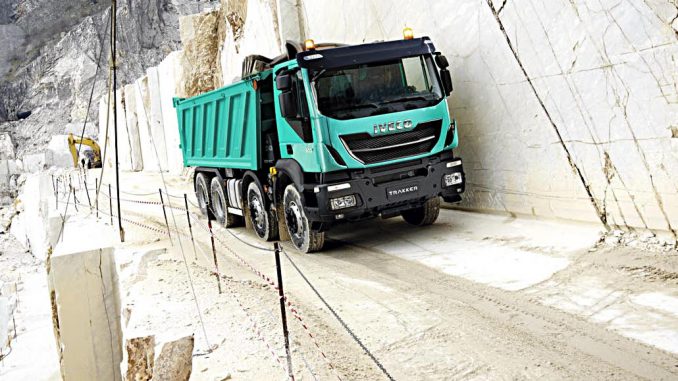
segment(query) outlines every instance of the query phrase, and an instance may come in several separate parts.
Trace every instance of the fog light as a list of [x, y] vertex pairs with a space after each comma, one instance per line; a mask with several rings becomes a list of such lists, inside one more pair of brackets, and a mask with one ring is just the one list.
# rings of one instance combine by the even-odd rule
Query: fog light
[[355, 195], [348, 195], [350, 196], [346, 196], [335, 198], [330, 199], [330, 205], [332, 210], [336, 210], [341, 209], [352, 207], [356, 205], [356, 199]]
[[448, 174], [444, 175], [444, 183], [446, 187], [462, 183], [462, 174], [459, 172], [454, 172], [456, 173]]

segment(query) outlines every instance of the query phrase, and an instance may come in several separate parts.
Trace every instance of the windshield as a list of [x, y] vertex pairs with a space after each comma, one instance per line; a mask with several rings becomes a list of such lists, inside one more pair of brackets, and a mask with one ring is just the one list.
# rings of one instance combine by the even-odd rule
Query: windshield
[[323, 115], [338, 119], [348, 119], [381, 114], [429, 106], [438, 103], [443, 97], [436, 72], [435, 66], [430, 56], [414, 56], [400, 59], [393, 61], [359, 65], [336, 69], [322, 70], [311, 74], [312, 80], [316, 95], [319, 110]]

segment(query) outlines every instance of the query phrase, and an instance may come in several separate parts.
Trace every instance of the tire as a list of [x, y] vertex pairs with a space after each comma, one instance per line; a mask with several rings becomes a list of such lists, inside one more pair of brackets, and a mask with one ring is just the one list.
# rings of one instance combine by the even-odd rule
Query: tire
[[206, 174], [202, 173], [198, 173], [195, 178], [195, 182], [194, 187], [199, 208], [203, 216], [211, 218], [213, 217], [213, 214], [208, 210], [207, 205], [209, 201], [209, 189], [208, 184], [210, 184], [209, 178]]
[[440, 197], [435, 197], [428, 200], [421, 206], [401, 213], [404, 220], [410, 224], [418, 226], [425, 226], [433, 224], [438, 219], [440, 208]]
[[224, 188], [219, 177], [214, 177], [211, 181], [210, 191], [211, 199], [211, 209], [216, 220], [225, 227], [229, 228], [241, 225], [241, 217], [228, 212], [228, 202], [226, 197]]
[[284, 189], [283, 202], [284, 212], [287, 231], [294, 246], [300, 251], [304, 253], [316, 252], [322, 250], [325, 240], [325, 233], [311, 230], [306, 216], [304, 212], [303, 206], [300, 195], [294, 184], [290, 184]]
[[263, 240], [268, 241], [277, 239], [278, 235], [278, 227], [277, 220], [272, 212], [267, 208], [262, 191], [256, 182], [252, 181], [249, 185], [247, 191], [247, 201], [248, 215], [252, 228], [257, 236]]

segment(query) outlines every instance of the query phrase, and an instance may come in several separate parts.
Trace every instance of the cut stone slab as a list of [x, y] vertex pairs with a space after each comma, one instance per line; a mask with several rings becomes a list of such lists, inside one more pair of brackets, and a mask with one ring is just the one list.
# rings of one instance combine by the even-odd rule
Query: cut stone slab
[[137, 98], [135, 94], [136, 90], [135, 84], [129, 84], [124, 87], [124, 99], [125, 113], [127, 124], [127, 132], [131, 150], [132, 171], [139, 171], [143, 170], [143, 162], [140, 135], [139, 121], [137, 111]]
[[149, 107], [150, 113], [148, 117], [148, 121], [150, 126], [151, 135], [156, 146], [159, 164], [163, 171], [167, 171], [168, 165], [167, 149], [164, 129], [161, 103], [160, 86], [157, 67], [152, 67], [147, 70], [149, 102]]
[[137, 121], [138, 125], [141, 154], [143, 161], [143, 171], [158, 172], [158, 162], [155, 147], [158, 145], [152, 136], [149, 123], [150, 103], [148, 81], [148, 77], [145, 76], [136, 80], [133, 90], [135, 98]]
[[61, 375], [64, 380], [121, 380], [120, 365], [122, 358], [122, 351], [120, 317], [120, 301], [117, 274], [108, 226], [91, 219], [79, 228], [82, 234], [72, 236], [59, 243], [47, 263], [49, 288], [52, 306], [54, 331], [61, 362]]
[[188, 336], [177, 340], [165, 343], [161, 351], [155, 361], [153, 372], [153, 379], [159, 381], [188, 381], [192, 371], [192, 356], [194, 345], [194, 336]]
[[180, 63], [185, 73], [185, 80], [178, 84], [177, 93], [179, 97], [185, 98], [194, 96], [215, 89], [215, 78], [218, 74], [217, 65], [219, 50], [218, 26], [219, 10], [196, 14], [179, 18], [180, 26], [180, 33], [184, 52]]
[[7, 159], [15, 159], [16, 155], [13, 143], [9, 133], [0, 133], [0, 160]]
[[[121, 170], [132, 171], [133, 167], [132, 152], [131, 144], [127, 127], [127, 121], [125, 109], [124, 89], [117, 89], [116, 94], [115, 107], [117, 115], [116, 124], [117, 124], [118, 152], [118, 157], [119, 167]], [[115, 149], [116, 139], [115, 128], [110, 127], [109, 130], [109, 140], [112, 143], [111, 148], [112, 157], [115, 164]], [[113, 121], [113, 115], [111, 115], [111, 121]]]
[[68, 143], [68, 135], [53, 135], [45, 152], [45, 163], [48, 167], [69, 168], [73, 168], [74, 166], [73, 158]]
[[112, 121], [112, 108], [108, 108], [108, 94], [104, 94], [99, 102], [99, 112], [98, 116], [99, 120], [98, 125], [98, 135], [100, 138], [100, 145], [103, 163], [101, 164], [109, 168], [113, 167], [114, 160], [113, 158], [112, 142], [110, 138], [110, 132], [113, 128]]
[[5, 353], [10, 343], [10, 322], [12, 321], [13, 309], [12, 304], [9, 297], [4, 296], [0, 296], [0, 354]]
[[167, 167], [169, 173], [176, 175], [182, 174], [184, 168], [183, 155], [180, 146], [180, 141], [177, 118], [177, 114], [173, 104], [173, 99], [176, 95], [176, 87], [177, 83], [182, 83], [184, 76], [180, 63], [182, 51], [176, 51], [171, 53], [162, 61], [158, 67], [158, 74], [160, 86], [162, 117], [166, 142], [168, 163]]
[[144, 337], [137, 337], [126, 340], [127, 362], [127, 370], [125, 380], [128, 381], [145, 381], [153, 379], [155, 336], [146, 336]]
[[34, 173], [45, 169], [45, 152], [41, 153], [24, 155], [22, 160], [24, 172], [30, 173]]

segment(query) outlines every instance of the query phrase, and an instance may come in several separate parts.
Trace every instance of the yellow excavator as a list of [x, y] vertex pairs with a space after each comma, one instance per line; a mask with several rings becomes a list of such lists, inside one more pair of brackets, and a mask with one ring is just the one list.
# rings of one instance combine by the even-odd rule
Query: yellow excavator
[[[101, 151], [99, 145], [92, 138], [84, 137], [81, 139], [72, 135], [74, 134], [69, 134], [68, 139], [68, 143], [73, 159], [74, 165], [76, 168], [80, 166], [84, 168], [101, 168], [102, 164], [101, 159]], [[80, 155], [78, 155], [78, 147], [80, 144], [88, 147], [91, 149], [80, 149]]]

